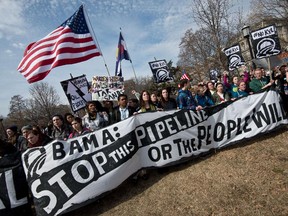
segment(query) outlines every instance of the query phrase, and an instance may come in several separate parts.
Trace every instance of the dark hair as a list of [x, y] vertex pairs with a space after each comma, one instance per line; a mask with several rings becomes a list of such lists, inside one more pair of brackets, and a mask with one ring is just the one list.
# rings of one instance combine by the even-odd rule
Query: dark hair
[[97, 111], [103, 111], [103, 107], [101, 103], [97, 100], [95, 101], [89, 101], [87, 102], [85, 107], [88, 113], [88, 108], [90, 104], [94, 104], [96, 108]]
[[34, 135], [42, 135], [41, 131], [40, 131], [37, 129], [33, 129], [33, 131], [32, 129], [30, 133], [32, 133]]
[[82, 119], [79, 117], [75, 117], [73, 121], [75, 121], [81, 124], [82, 124]]
[[186, 84], [190, 81], [186, 79], [182, 79], [182, 81], [181, 79], [179, 84], [180, 88], [183, 88], [185, 84]]
[[15, 125], [9, 127], [6, 129], [9, 129], [13, 131], [15, 133], [19, 132], [18, 131], [18, 127]]
[[138, 105], [139, 101], [137, 98], [133, 98], [129, 100], [132, 101], [130, 102], [137, 103]]
[[206, 85], [206, 86], [208, 90], [208, 85], [210, 82], [213, 86], [214, 87], [215, 87], [214, 84], [215, 86], [214, 82], [210, 81], [208, 81]]
[[137, 108], [139, 107], [139, 100], [137, 98], [128, 99], [130, 100], [128, 101], [133, 103], [133, 105], [129, 105], [134, 107]]
[[66, 121], [68, 116], [70, 116], [74, 117], [75, 116], [71, 113], [65, 113], [64, 116], [64, 120]]
[[223, 83], [219, 82], [217, 82], [215, 86], [217, 88], [218, 85], [222, 85], [224, 87]]
[[58, 117], [64, 124], [64, 119], [62, 115], [58, 114], [56, 114], [52, 116], [52, 121], [54, 117]]
[[[82, 123], [82, 119], [79, 117], [75, 117], [73, 121], [71, 122], [75, 121], [80, 124], [80, 125], [83, 130], [84, 127]], [[75, 130], [74, 127], [73, 130]], [[73, 127], [73, 124], [72, 125]]]
[[147, 90], [143, 90], [141, 93], [140, 98], [140, 107], [144, 107], [145, 105], [145, 103], [143, 99], [143, 94], [146, 92], [148, 95], [148, 100], [149, 104], [152, 104], [150, 94]]
[[170, 97], [170, 90], [169, 92], [168, 88], [163, 88], [161, 91], [161, 95], [160, 95], [162, 103], [163, 102], [165, 102], [165, 100], [162, 94], [163, 90], [166, 90], [168, 94], [168, 101]]
[[128, 96], [125, 94], [119, 94], [117, 100], [119, 101], [121, 97], [126, 97], [124, 98], [128, 99]]

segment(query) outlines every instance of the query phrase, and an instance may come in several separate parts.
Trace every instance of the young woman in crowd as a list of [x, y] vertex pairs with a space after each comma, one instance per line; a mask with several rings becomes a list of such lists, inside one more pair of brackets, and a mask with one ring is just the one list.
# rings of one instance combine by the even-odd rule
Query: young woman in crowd
[[164, 110], [170, 110], [177, 109], [177, 103], [175, 99], [170, 97], [170, 94], [167, 88], [163, 88], [161, 92], [161, 98], [160, 102], [161, 106], [163, 109]]
[[28, 141], [28, 148], [38, 147], [40, 146], [44, 146], [49, 143], [49, 142], [53, 140], [47, 136], [46, 136], [38, 130], [33, 129], [28, 135], [27, 139]]
[[[140, 99], [140, 109], [135, 113], [139, 113], [148, 112], [157, 111], [157, 107], [152, 103], [151, 98], [151, 97], [148, 91], [144, 90], [141, 92]], [[133, 181], [137, 181], [137, 180], [139, 177], [145, 180], [149, 178], [149, 176], [146, 169], [143, 169], [141, 170], [132, 177]]]
[[247, 86], [244, 80], [240, 80], [242, 81], [239, 81], [238, 85], [238, 89], [237, 92], [232, 92], [231, 97], [231, 99], [234, 99], [245, 96], [247, 96], [250, 94], [247, 91]]
[[64, 116], [64, 120], [67, 125], [71, 126], [71, 124], [75, 117], [72, 113], [65, 113]]
[[216, 83], [216, 91], [213, 95], [213, 101], [214, 101], [216, 105], [230, 100], [230, 97], [228, 93], [224, 91], [224, 87], [222, 83]]
[[139, 108], [138, 113], [154, 111], [157, 111], [157, 107], [152, 103], [150, 95], [148, 91], [144, 90], [141, 92], [140, 99], [140, 110]]
[[32, 131], [33, 130], [39, 131], [38, 132], [43, 140], [43, 142], [46, 142], [47, 143], [51, 141], [53, 139], [50, 137], [46, 134], [45, 135], [45, 130], [42, 130], [39, 125], [33, 125], [32, 127]]
[[232, 83], [229, 83], [228, 80], [228, 73], [229, 72], [225, 71], [223, 73], [223, 84], [226, 88], [226, 92], [228, 92], [230, 97], [234, 97], [232, 95], [236, 93], [238, 90], [238, 83], [239, 79], [237, 75], [232, 76]]
[[91, 131], [95, 131], [100, 129], [108, 125], [109, 123], [109, 118], [107, 112], [103, 111], [103, 108], [100, 102], [98, 101], [88, 101], [86, 105], [86, 115], [82, 117], [82, 121], [83, 127], [85, 127]]
[[57, 114], [52, 117], [53, 125], [52, 135], [51, 133], [52, 139], [68, 140], [67, 139], [72, 130], [72, 128], [68, 125], [66, 124], [62, 115]]
[[[205, 92], [205, 96], [207, 96], [213, 100], [213, 95], [216, 91], [215, 86], [214, 88], [214, 83], [212, 81], [208, 81], [207, 84], [206, 90]], [[216, 102], [214, 101], [213, 101], [214, 103]]]
[[151, 101], [152, 102], [155, 107], [156, 105], [157, 110], [162, 110], [162, 108], [157, 96], [157, 93], [156, 92], [152, 92], [150, 97]]
[[73, 128], [73, 132], [71, 133], [70, 134], [68, 138], [72, 138], [80, 136], [88, 133], [91, 132], [90, 130], [84, 127], [83, 127], [82, 123], [82, 119], [79, 117], [75, 117], [71, 124]]

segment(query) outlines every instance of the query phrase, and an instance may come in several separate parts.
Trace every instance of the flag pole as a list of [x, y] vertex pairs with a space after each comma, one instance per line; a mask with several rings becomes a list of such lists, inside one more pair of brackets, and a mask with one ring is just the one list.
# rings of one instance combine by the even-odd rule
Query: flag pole
[[272, 80], [272, 73], [271, 66], [270, 57], [266, 57], [266, 62], [267, 60], [269, 74], [270, 80]]
[[[130, 61], [132, 68], [135, 78], [136, 84], [138, 84], [138, 82], [135, 71], [131, 58], [130, 53], [128, 50], [128, 48], [126, 42], [125, 43], [126, 47], [128, 54], [129, 52]], [[124, 36], [123, 36], [121, 27], [120, 26], [120, 31], [124, 39]]]
[[86, 11], [86, 7], [85, 9], [84, 4], [82, 4], [83, 6], [83, 8], [85, 12], [84, 15], [86, 19], [87, 17], [89, 25], [87, 25], [90, 30], [91, 27], [92, 31], [90, 31], [91, 33], [91, 35], [97, 46], [97, 48], [99, 48], [102, 58], [104, 62], [105, 67], [107, 71], [109, 77], [111, 76], [107, 65], [102, 51], [99, 44], [95, 33], [93, 28], [92, 27], [90, 19]]

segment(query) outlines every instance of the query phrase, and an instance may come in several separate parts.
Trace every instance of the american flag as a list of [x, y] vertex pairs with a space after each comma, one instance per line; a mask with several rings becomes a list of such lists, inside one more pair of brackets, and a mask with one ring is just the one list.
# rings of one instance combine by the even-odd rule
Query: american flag
[[120, 33], [119, 40], [117, 49], [116, 54], [116, 63], [115, 76], [122, 76], [121, 62], [123, 59], [128, 60], [132, 61], [131, 60], [127, 49], [126, 44], [123, 37], [121, 31]]
[[88, 60], [93, 57], [101, 55], [101, 53], [96, 46], [89, 31], [84, 14], [83, 5], [78, 9], [74, 14], [55, 30], [39, 41], [29, 44], [24, 52], [24, 56], [17, 69], [27, 80], [30, 83], [36, 82], [45, 78], [53, 68], [64, 65], [77, 63]]
[[181, 80], [185, 79], [190, 80], [189, 76], [187, 75], [185, 71], [184, 72], [183, 70], [182, 75], [180, 79]]

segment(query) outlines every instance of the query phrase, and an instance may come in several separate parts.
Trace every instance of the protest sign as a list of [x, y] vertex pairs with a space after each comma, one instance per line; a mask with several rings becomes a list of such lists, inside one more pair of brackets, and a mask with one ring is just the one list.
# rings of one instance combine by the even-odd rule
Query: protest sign
[[229, 70], [232, 70], [236, 68], [240, 67], [240, 66], [245, 64], [244, 59], [242, 55], [240, 45], [238, 44], [233, 46], [232, 46], [228, 48], [224, 49], [224, 52], [228, 59], [228, 64]]
[[124, 79], [123, 77], [115, 76], [109, 76], [111, 77], [103, 76], [93, 76], [92, 81], [92, 85], [90, 90], [92, 93], [92, 100], [97, 100], [102, 101], [109, 100], [113, 101], [117, 101], [118, 97], [119, 94], [123, 94], [124, 92]]
[[90, 93], [89, 92], [89, 84], [87, 80], [85, 74], [81, 76], [77, 77], [66, 80], [61, 82], [62, 87], [67, 97], [71, 107], [72, 111], [75, 112], [85, 107], [87, 101], [91, 101], [92, 97]]
[[170, 74], [169, 69], [167, 65], [166, 60], [156, 60], [158, 61], [149, 62], [149, 65], [151, 69], [153, 76], [155, 82], [158, 83], [164, 82], [173, 81], [173, 76]]
[[271, 56], [278, 55], [281, 51], [280, 41], [279, 40], [277, 31], [276, 26], [272, 25], [267, 27], [251, 32], [251, 37], [253, 48], [255, 55], [255, 59], [259, 59]]

